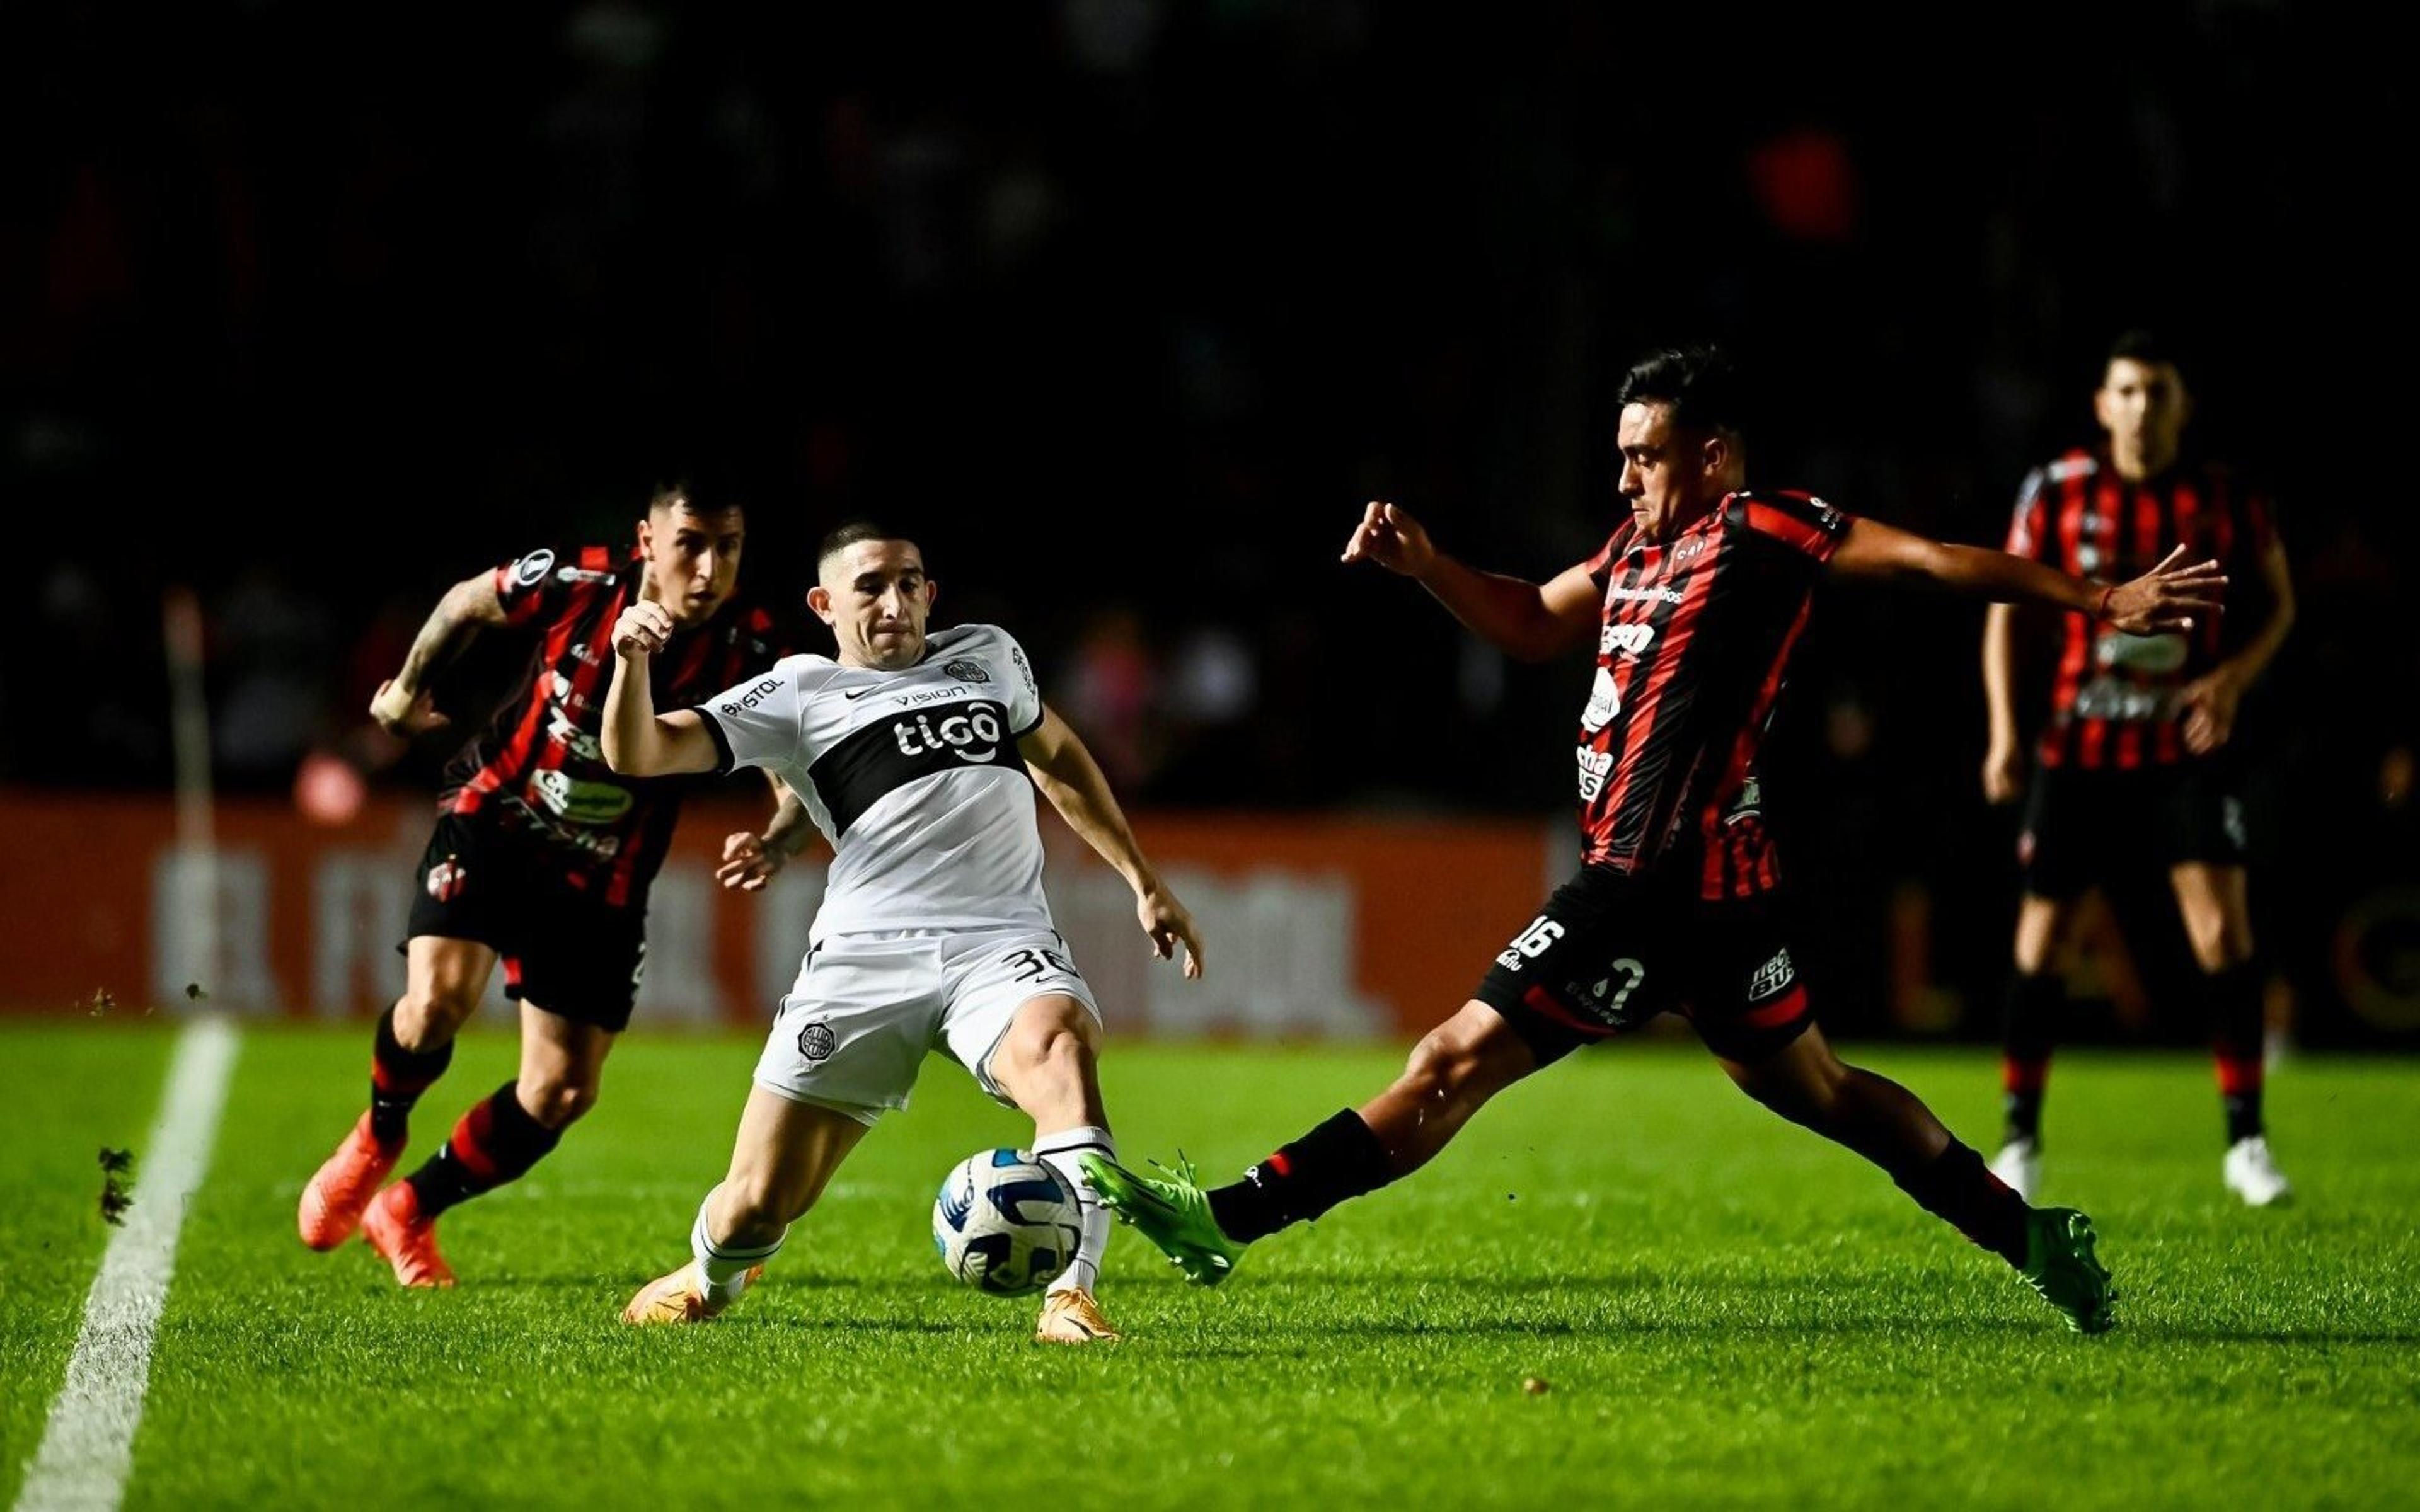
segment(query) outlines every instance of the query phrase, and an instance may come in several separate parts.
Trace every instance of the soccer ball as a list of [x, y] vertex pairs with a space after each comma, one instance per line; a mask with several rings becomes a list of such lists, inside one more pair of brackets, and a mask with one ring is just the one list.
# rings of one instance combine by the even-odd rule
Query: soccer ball
[[958, 1280], [990, 1294], [1013, 1296], [1038, 1291], [1067, 1267], [1081, 1239], [1081, 1216], [1077, 1196], [1060, 1174], [1024, 1149], [996, 1149], [970, 1155], [947, 1174], [932, 1209], [934, 1242], [945, 1268]]

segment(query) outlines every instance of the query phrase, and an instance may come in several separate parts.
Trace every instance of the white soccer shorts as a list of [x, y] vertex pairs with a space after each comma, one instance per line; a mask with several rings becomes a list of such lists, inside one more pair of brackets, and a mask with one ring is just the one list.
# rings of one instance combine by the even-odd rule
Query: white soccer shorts
[[1016, 927], [970, 933], [925, 930], [836, 935], [812, 950], [792, 991], [784, 997], [754, 1074], [756, 1084], [781, 1096], [831, 1107], [870, 1125], [887, 1109], [905, 1107], [926, 1052], [939, 1049], [968, 1070], [993, 1099], [1014, 1105], [988, 1074], [989, 1058], [1023, 1004], [1039, 995], [1060, 994], [1077, 998], [1098, 1022], [1098, 1006], [1058, 933]]

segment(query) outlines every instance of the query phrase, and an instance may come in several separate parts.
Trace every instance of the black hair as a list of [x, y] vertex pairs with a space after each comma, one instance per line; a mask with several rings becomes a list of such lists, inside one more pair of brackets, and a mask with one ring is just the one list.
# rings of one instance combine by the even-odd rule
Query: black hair
[[882, 522], [868, 518], [857, 518], [843, 524], [827, 534], [819, 545], [815, 558], [818, 570], [830, 558], [852, 546], [868, 541], [902, 541], [913, 545], [913, 538], [892, 529]]
[[1719, 431], [1745, 436], [1747, 406], [1745, 386], [1736, 364], [1723, 349], [1711, 344], [1654, 350], [1632, 365], [1622, 378], [1617, 402], [1622, 407], [1636, 402], [1667, 405], [1673, 426], [1702, 432]]
[[2108, 364], [2122, 360], [2132, 361], [2148, 365], [2168, 365], [2182, 373], [2184, 366], [2179, 350], [2160, 334], [2145, 328], [2133, 328], [2123, 332], [2112, 343], [2103, 364], [2104, 372]]
[[659, 510], [678, 508], [702, 516], [711, 516], [733, 510], [745, 510], [737, 496], [700, 488], [694, 479], [685, 476], [656, 485], [650, 496], [648, 508], [651, 515]]

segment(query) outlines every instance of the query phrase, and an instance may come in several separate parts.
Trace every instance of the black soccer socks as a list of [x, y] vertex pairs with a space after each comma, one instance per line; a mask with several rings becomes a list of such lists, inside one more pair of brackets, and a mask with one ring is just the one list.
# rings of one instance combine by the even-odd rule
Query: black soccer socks
[[372, 1136], [382, 1146], [393, 1148], [407, 1138], [409, 1114], [421, 1095], [443, 1074], [453, 1056], [453, 1041], [432, 1051], [418, 1054], [403, 1048], [394, 1032], [395, 1011], [392, 1006], [379, 1018], [375, 1040], [370, 1106]]
[[2040, 1115], [2050, 1061], [2056, 1043], [2066, 1006], [2065, 985], [2055, 975], [2019, 975], [2010, 978], [2005, 997], [2003, 1070], [2005, 1141], [2038, 1138]]
[[452, 1206], [520, 1178], [556, 1146], [561, 1133], [540, 1123], [517, 1101], [516, 1083], [508, 1081], [488, 1099], [473, 1106], [458, 1120], [447, 1143], [407, 1180], [417, 1195], [421, 1215], [431, 1219]]
[[1393, 1179], [1390, 1156], [1357, 1111], [1343, 1110], [1252, 1167], [1243, 1181], [1207, 1193], [1212, 1216], [1228, 1238], [1248, 1243], [1298, 1222], [1314, 1220], [1342, 1202], [1380, 1188]]
[[1998, 1254], [2013, 1267], [2022, 1267], [2026, 1259], [2026, 1203], [1989, 1171], [1976, 1150], [1952, 1138], [1937, 1157], [1910, 1171], [1895, 1175], [1896, 1183], [1924, 1209], [1952, 1225], [1974, 1243]]
[[2265, 1018], [2261, 972], [2248, 960], [2204, 976], [2202, 983], [2211, 1028], [2215, 1069], [2224, 1108], [2228, 1145], [2264, 1134], [2263, 1109]]

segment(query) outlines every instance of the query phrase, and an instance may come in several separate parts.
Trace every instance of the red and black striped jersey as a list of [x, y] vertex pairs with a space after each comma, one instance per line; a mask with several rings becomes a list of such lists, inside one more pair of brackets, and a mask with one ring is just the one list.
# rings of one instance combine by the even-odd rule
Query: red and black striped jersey
[[[2214, 559], [2222, 564], [2239, 592], [2259, 580], [2259, 567], [2274, 538], [2270, 502], [2215, 462], [2190, 463], [2139, 485], [2123, 479], [2104, 454], [2078, 449], [2030, 473], [2020, 489], [2006, 549], [2079, 576], [2120, 583], [2150, 570], [2177, 544], [2187, 546], [2190, 560]], [[2083, 614], [2065, 615], [2049, 715], [2038, 749], [2042, 765], [2089, 768], [2163, 766], [2184, 762], [2182, 687], [2220, 663], [2225, 615], [2205, 615], [2193, 631], [2137, 637]]]
[[1776, 887], [1779, 876], [1761, 810], [1757, 757], [1790, 657], [1807, 621], [1817, 577], [1851, 524], [1851, 517], [1805, 492], [1758, 491], [1730, 494], [1717, 508], [1664, 542], [1644, 540], [1634, 521], [1621, 524], [1587, 566], [1605, 593], [1596, 674], [1577, 740], [1579, 814], [1586, 863], [1635, 875], [1694, 884], [1700, 898], [1747, 898]]
[[[440, 808], [459, 814], [481, 814], [545, 847], [571, 887], [597, 891], [608, 905], [641, 907], [669, 843], [681, 796], [697, 779], [634, 779], [613, 772], [604, 762], [599, 736], [604, 699], [613, 670], [612, 628], [640, 589], [644, 566], [633, 552], [592, 546], [566, 558], [542, 548], [497, 568], [494, 581], [509, 625], [540, 632], [523, 681], [499, 706], [487, 730], [454, 758]], [[768, 610], [733, 601], [703, 625], [678, 631], [651, 665], [651, 685], [658, 710], [688, 707], [764, 670], [795, 650]]]

